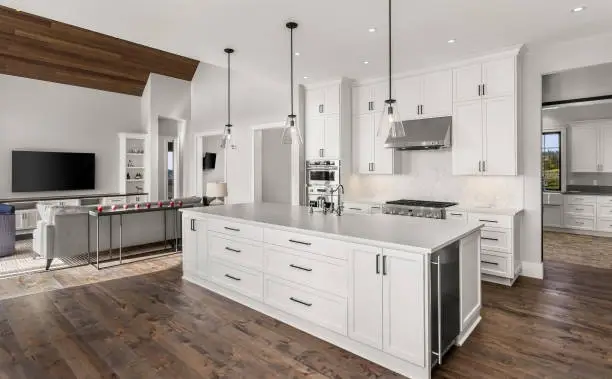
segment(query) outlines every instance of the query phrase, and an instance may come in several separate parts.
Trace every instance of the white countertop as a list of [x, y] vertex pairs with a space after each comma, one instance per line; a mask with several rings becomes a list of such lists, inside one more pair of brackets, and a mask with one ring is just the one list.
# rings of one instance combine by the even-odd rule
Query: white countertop
[[404, 248], [409, 247], [411, 251], [426, 253], [434, 252], [476, 231], [483, 226], [479, 223], [467, 223], [451, 220], [438, 220], [378, 214], [366, 217], [359, 215], [345, 214], [339, 217], [335, 215], [325, 215], [317, 212], [310, 214], [308, 208], [281, 204], [265, 203], [257, 204], [243, 204], [185, 209], [180, 211], [188, 215], [222, 218], [235, 219], [249, 223], [272, 225], [283, 228], [296, 229], [307, 234], [319, 235], [323, 237], [334, 238], [359, 243], [374, 243], [378, 246], [390, 248]]
[[447, 212], [458, 211], [464, 211], [470, 213], [492, 214], [497, 215], [514, 216], [523, 212], [523, 209], [515, 208], [500, 208], [480, 206], [475, 205], [463, 204], [459, 204], [452, 207], [447, 208]]

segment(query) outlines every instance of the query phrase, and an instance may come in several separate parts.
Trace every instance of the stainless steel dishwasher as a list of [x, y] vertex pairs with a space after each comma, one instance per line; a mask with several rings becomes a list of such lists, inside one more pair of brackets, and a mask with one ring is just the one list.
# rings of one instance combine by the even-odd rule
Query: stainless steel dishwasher
[[444, 356], [454, 344], [460, 332], [460, 242], [458, 241], [430, 255], [431, 278], [430, 282], [431, 320], [431, 340], [432, 368], [442, 364]]

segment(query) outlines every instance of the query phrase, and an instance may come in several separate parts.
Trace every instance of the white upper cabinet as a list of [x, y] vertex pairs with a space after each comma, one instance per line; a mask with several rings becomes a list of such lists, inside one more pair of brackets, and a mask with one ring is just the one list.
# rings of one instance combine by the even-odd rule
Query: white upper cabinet
[[454, 105], [454, 112], [452, 132], [452, 163], [454, 175], [478, 175], [481, 173], [483, 149], [483, 126], [482, 105], [480, 100], [474, 100], [474, 101], [458, 103]]
[[454, 175], [485, 175], [489, 176], [518, 175], [518, 117], [517, 68], [517, 54], [500, 58], [494, 58], [480, 63], [458, 68], [453, 71], [453, 135], [452, 150]]
[[591, 173], [600, 172], [612, 172], [612, 123], [609, 121], [595, 121], [575, 124], [570, 129], [570, 137], [569, 135], [571, 150], [571, 172], [577, 172]]
[[389, 88], [388, 83], [387, 81], [379, 83], [372, 86], [373, 106], [372, 111], [377, 112], [381, 112], [384, 110], [385, 102], [389, 97]]
[[426, 118], [430, 117], [447, 116], [452, 115], [452, 106], [453, 102], [452, 93], [452, 72], [449, 70], [427, 74], [422, 77], [422, 87], [421, 116]]
[[373, 115], [368, 113], [365, 114], [357, 115], [356, 114], [353, 125], [353, 132], [355, 140], [354, 159], [355, 168], [358, 173], [371, 173], [371, 164], [374, 160], [374, 143], [373, 136], [375, 135], [374, 128]]
[[353, 99], [353, 113], [356, 115], [360, 115], [369, 113], [373, 110], [374, 98], [374, 89], [370, 86], [357, 86], [359, 87], [354, 87], [353, 92], [352, 101]]
[[402, 78], [397, 80], [394, 87], [396, 94], [395, 98], [398, 102], [402, 119], [406, 120], [442, 116], [448, 116], [452, 114], [452, 71], [446, 70], [427, 74], [420, 76]]
[[[305, 98], [306, 113], [304, 133], [305, 137], [305, 149], [306, 159], [337, 159], [342, 160], [342, 165], [350, 170], [351, 153], [350, 144], [342, 144], [342, 138], [351, 139], [351, 121], [349, 116], [353, 105], [359, 106], [351, 103], [350, 83], [343, 80], [338, 84], [334, 84], [319, 88], [307, 89]], [[344, 152], [341, 147], [345, 146]]]
[[494, 173], [494, 175], [516, 175], [517, 171], [517, 134], [515, 130], [514, 119], [515, 107], [513, 97], [506, 96], [487, 99], [483, 101], [484, 132], [484, 144], [483, 165], [482, 170], [484, 174]]

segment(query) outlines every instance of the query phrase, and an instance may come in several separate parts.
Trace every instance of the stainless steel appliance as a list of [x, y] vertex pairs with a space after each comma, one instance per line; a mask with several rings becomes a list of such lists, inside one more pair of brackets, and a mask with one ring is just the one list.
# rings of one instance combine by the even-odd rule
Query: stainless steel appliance
[[385, 142], [385, 147], [401, 150], [422, 150], [451, 148], [451, 137], [452, 117], [448, 116], [446, 117], [441, 117], [403, 121], [402, 126], [404, 130], [404, 136], [394, 137], [390, 135]]
[[307, 184], [310, 186], [323, 186], [327, 185], [335, 187], [340, 184], [340, 160], [310, 160], [306, 162], [307, 180]]
[[340, 184], [341, 164], [339, 160], [309, 160], [306, 164], [308, 205], [318, 211], [332, 211], [338, 208], [339, 203], [338, 192], [333, 192]]
[[430, 306], [432, 331], [431, 336], [432, 367], [442, 364], [443, 357], [455, 343], [456, 339], [460, 332], [461, 319], [460, 314], [460, 265], [459, 261], [460, 251], [460, 242], [458, 241], [436, 252], [430, 256]]
[[446, 208], [456, 205], [458, 203], [446, 202], [426, 201], [401, 199], [403, 200], [390, 201], [383, 205], [383, 213], [388, 214], [439, 219], [446, 219]]

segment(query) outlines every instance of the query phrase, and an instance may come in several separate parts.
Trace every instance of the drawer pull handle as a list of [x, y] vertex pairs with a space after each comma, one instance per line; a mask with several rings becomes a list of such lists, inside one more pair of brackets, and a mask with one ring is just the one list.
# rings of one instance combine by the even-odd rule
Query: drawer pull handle
[[308, 246], [311, 246], [312, 244], [308, 242], [304, 242], [296, 240], [290, 239], [289, 238], [289, 242], [291, 242], [297, 244]]
[[241, 279], [228, 274], [225, 274], [225, 278], [226, 277], [233, 280], [237, 281], [241, 281]]
[[348, 209], [352, 210], [361, 211], [363, 210], [360, 208], [349, 207]]
[[[450, 213], [450, 215], [455, 216], [463, 216], [463, 214], [459, 213]], [[480, 221], [482, 221], [481, 219]]]
[[290, 301], [291, 300], [297, 303], [310, 307], [312, 306], [312, 303], [310, 303], [297, 299], [293, 297], [290, 297]]
[[482, 237], [481, 236], [481, 240], [497, 241], [498, 241], [500, 240], [496, 238]]
[[586, 209], [582, 208], [575, 208], [575, 210], [579, 211], [583, 211]]
[[492, 265], [499, 266], [499, 263], [487, 261], [481, 261], [481, 263], [489, 264]]
[[487, 222], [494, 223], [498, 223], [498, 221], [494, 220], [483, 219], [479, 219], [480, 222]]
[[227, 230], [228, 230], [236, 232], [240, 232], [240, 229], [228, 227], [223, 227]]
[[289, 266], [296, 269], [304, 271], [311, 272], [312, 270], [311, 268], [307, 268], [299, 266], [292, 264], [289, 265]]
[[235, 249], [229, 247], [225, 247], [226, 250], [236, 253], [241, 253], [241, 250]]

